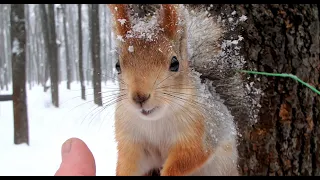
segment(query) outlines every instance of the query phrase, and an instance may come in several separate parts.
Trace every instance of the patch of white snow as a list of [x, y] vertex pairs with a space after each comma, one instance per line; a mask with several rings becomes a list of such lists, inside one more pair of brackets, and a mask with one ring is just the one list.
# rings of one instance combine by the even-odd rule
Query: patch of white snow
[[129, 52], [134, 52], [134, 47], [133, 46], [129, 46], [128, 49]]
[[123, 26], [127, 20], [125, 19], [118, 19], [119, 23], [120, 21], [121, 26]]
[[242, 15], [239, 19], [239, 21], [246, 21], [247, 19], [248, 18], [244, 15]]

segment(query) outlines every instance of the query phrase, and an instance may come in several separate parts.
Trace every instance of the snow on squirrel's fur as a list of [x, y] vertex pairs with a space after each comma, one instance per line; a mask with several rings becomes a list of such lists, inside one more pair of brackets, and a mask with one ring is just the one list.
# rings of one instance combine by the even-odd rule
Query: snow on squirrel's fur
[[[200, 74], [193, 73], [193, 76], [198, 76], [196, 81], [200, 81], [201, 70], [210, 69], [217, 75], [217, 78], [228, 79], [224, 77], [231, 71], [242, 69], [245, 63], [244, 59], [240, 54], [240, 47], [239, 42], [243, 40], [243, 37], [239, 35], [237, 39], [221, 39], [227, 28], [223, 27], [225, 20], [221, 20], [220, 16], [214, 18], [205, 10], [201, 10], [197, 12], [190, 11], [183, 5], [179, 5], [179, 15], [181, 15], [179, 22], [182, 26], [185, 22], [187, 27], [188, 47], [188, 54], [190, 63]], [[152, 16], [140, 17], [136, 14], [129, 16], [131, 24], [131, 30], [123, 37], [118, 35], [117, 38], [121, 44], [127, 38], [134, 38], [143, 39], [147, 41], [153, 41], [157, 39], [157, 34], [162, 30], [158, 23], [159, 17], [158, 9]], [[254, 106], [260, 105], [252, 102], [259, 102], [260, 95], [253, 99], [247, 95], [254, 91], [254, 94], [259, 94], [260, 90], [254, 88], [250, 82], [250, 89], [246, 83], [244, 88], [243, 83], [239, 75], [235, 75], [229, 79], [228, 84], [226, 84], [226, 90], [225, 94], [236, 96], [234, 100], [239, 99], [244, 102], [248, 101], [249, 103], [242, 103], [243, 106], [248, 106], [250, 122], [255, 123], [256, 121], [258, 111], [253, 110]], [[218, 97], [222, 103], [221, 106], [225, 106], [220, 98], [218, 93], [215, 93], [215, 85], [206, 82], [205, 84], [210, 87], [210, 91], [206, 88], [202, 87], [201, 95], [210, 93], [210, 96], [214, 96], [216, 102]], [[237, 13], [233, 11], [227, 19], [232, 19], [233, 26], [229, 29], [233, 29], [237, 24], [246, 20], [247, 19], [245, 15], [241, 15], [239, 19], [232, 17]], [[124, 26], [127, 22], [121, 19], [117, 20]], [[133, 46], [129, 46], [127, 51], [133, 52], [134, 48]], [[215, 109], [225, 109], [227, 108], [215, 107]], [[220, 86], [225, 86], [225, 84], [217, 84]], [[198, 84], [199, 86], [204, 86], [204, 84]], [[224, 83], [223, 79], [220, 83]]]
[[218, 86], [220, 90], [219, 94], [223, 95], [228, 104], [233, 104], [233, 108], [237, 109], [239, 106], [246, 111], [248, 118], [248, 125], [256, 123], [260, 106], [259, 103], [261, 95], [261, 90], [254, 87], [252, 82], [247, 83], [243, 81], [239, 73], [235, 72], [244, 68], [245, 60], [240, 52], [241, 46], [239, 42], [245, 39], [235, 31], [234, 34], [238, 34], [237, 37], [226, 38], [222, 39], [224, 33], [234, 31], [239, 23], [243, 23], [247, 19], [245, 15], [237, 15], [241, 17], [239, 18], [234, 17], [236, 14], [235, 10], [224, 19], [232, 18], [233, 20], [230, 25], [226, 25], [226, 20], [222, 19], [221, 15], [212, 16], [205, 10], [203, 9], [196, 12], [192, 10], [187, 12], [188, 42], [188, 49], [189, 59], [196, 71], [203, 73], [207, 73], [209, 68], [211, 73], [215, 75], [213, 82], [206, 84], [211, 87], [211, 92], [215, 92]]
[[[150, 17], [150, 19], [146, 18], [140, 18], [137, 16], [130, 17], [130, 21], [132, 24], [131, 28], [132, 30], [127, 32], [126, 37], [127, 38], [134, 38], [143, 39], [147, 41], [153, 41], [157, 38], [157, 34], [159, 31], [163, 31], [163, 29], [161, 29], [157, 21], [159, 17], [158, 17], [157, 13], [156, 15]], [[118, 19], [118, 20], [123, 26], [126, 22], [126, 20], [124, 19]], [[123, 37], [118, 35], [117, 39], [123, 42]]]
[[158, 16], [154, 15], [155, 16], [152, 16], [150, 20], [147, 21], [146, 18], [133, 17], [131, 21], [133, 25], [132, 26], [132, 31], [130, 31], [127, 33], [127, 37], [129, 38], [133, 37], [135, 38], [144, 39], [147, 41], [152, 41], [156, 39], [157, 39], [157, 33], [162, 30], [157, 22]]
[[[248, 94], [255, 90], [252, 82], [247, 86], [241, 75], [236, 71], [244, 68], [245, 61], [240, 52], [242, 42], [244, 38], [237, 32], [233, 33], [234, 36], [227, 37], [229, 32], [235, 30], [238, 23], [246, 23], [245, 16], [238, 13], [231, 12], [225, 17], [219, 17], [223, 13], [213, 16], [206, 10], [193, 11], [187, 6], [181, 5], [173, 10], [162, 5], [162, 11], [158, 8], [152, 16], [148, 15], [142, 18], [138, 15], [128, 15], [127, 9], [127, 5], [119, 5], [114, 21], [117, 35], [119, 52], [119, 62], [129, 64], [130, 75], [134, 77], [150, 77], [148, 73], [153, 72], [159, 67], [154, 63], [158, 60], [167, 60], [160, 54], [152, 54], [159, 47], [160, 53], [164, 49], [173, 47], [170, 53], [180, 53], [181, 59], [190, 61], [188, 64], [192, 69], [188, 75], [184, 74], [183, 78], [193, 81], [192, 86], [195, 90], [192, 95], [195, 95], [192, 101], [198, 102], [197, 106], [189, 108], [205, 118], [202, 124], [205, 124], [204, 128], [207, 145], [219, 146], [220, 142], [230, 142], [232, 147], [236, 147], [236, 135], [242, 135], [236, 133], [241, 131], [241, 126], [238, 130], [235, 125], [236, 123], [246, 121], [248, 118], [250, 122], [248, 126], [252, 125], [255, 120], [257, 111], [252, 110], [259, 98], [259, 94], [251, 98]], [[161, 128], [156, 124], [148, 125], [147, 129], [140, 126], [136, 127], [138, 132], [136, 136], [140, 139], [151, 137], [148, 141], [157, 140], [157, 143], [165, 141], [167, 137], [161, 137], [164, 133], [160, 132]], [[214, 168], [226, 168], [228, 163], [234, 165], [237, 158], [236, 150], [232, 152], [232, 161], [223, 161], [218, 164], [214, 164]], [[177, 122], [169, 120], [175, 117], [170, 115], [162, 119], [169, 119], [168, 123]], [[128, 126], [127, 130], [131, 131], [137, 130], [132, 128], [134, 123]], [[163, 66], [163, 72], [167, 72], [167, 66]], [[139, 86], [141, 91], [145, 91], [144, 86]], [[180, 130], [173, 129], [173, 131], [182, 134]], [[164, 126], [165, 131], [172, 126]], [[173, 11], [174, 18], [165, 16], [170, 16]], [[190, 118], [196, 122], [199, 118]], [[140, 130], [148, 129], [142, 134]], [[159, 134], [154, 133], [159, 129]], [[127, 122], [132, 121], [131, 116], [130, 118]], [[182, 117], [182, 121], [188, 117]], [[150, 67], [155, 68], [147, 71]], [[161, 44], [163, 40], [167, 43]], [[117, 111], [120, 115], [123, 112]], [[138, 81], [129, 81], [135, 83]], [[136, 122], [143, 124], [141, 121]], [[160, 14], [156, 12], [164, 12]], [[177, 27], [175, 23], [179, 23]], [[151, 67], [151, 63], [155, 64]], [[147, 74], [143, 74], [146, 70]]]

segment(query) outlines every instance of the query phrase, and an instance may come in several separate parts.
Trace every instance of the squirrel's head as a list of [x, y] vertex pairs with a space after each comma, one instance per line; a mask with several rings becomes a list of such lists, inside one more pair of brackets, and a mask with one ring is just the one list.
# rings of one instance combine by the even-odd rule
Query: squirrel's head
[[[184, 26], [180, 24], [182, 20], [179, 16], [178, 11], [175, 5], [162, 5], [157, 22], [159, 30], [153, 29], [154, 31], [150, 32], [152, 40], [147, 39], [151, 37], [147, 35], [143, 37], [137, 32], [135, 32], [134, 25], [130, 20], [127, 6], [122, 4], [114, 4], [109, 6], [114, 17], [115, 29], [115, 33], [119, 40], [118, 46], [119, 60], [116, 64], [121, 92], [120, 94], [121, 102], [125, 104], [126, 109], [135, 112], [144, 119], [149, 120], [156, 120], [176, 109], [175, 107], [182, 103], [181, 97], [187, 99], [189, 93], [192, 89], [189, 82], [188, 73], [187, 46]], [[186, 93], [185, 97], [181, 96], [181, 93]]]

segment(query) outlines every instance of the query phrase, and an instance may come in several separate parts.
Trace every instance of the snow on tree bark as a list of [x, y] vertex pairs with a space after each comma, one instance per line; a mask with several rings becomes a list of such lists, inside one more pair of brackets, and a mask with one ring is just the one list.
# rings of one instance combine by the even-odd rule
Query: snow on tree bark
[[27, 115], [26, 90], [26, 54], [25, 50], [26, 40], [25, 21], [24, 10], [24, 4], [11, 4], [11, 11], [10, 15], [11, 23], [11, 30], [12, 60], [12, 67], [13, 71], [12, 75], [13, 85], [12, 83], [13, 89], [13, 100], [14, 122], [14, 144], [20, 144], [24, 143], [29, 144], [28, 116]]

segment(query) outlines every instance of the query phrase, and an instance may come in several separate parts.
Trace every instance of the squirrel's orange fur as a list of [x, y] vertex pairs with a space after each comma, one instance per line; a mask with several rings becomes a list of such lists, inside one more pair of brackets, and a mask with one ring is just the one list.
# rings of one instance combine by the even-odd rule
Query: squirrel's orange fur
[[164, 30], [168, 37], [173, 38], [177, 31], [177, 21], [178, 19], [176, 9], [173, 5], [168, 4], [164, 4], [163, 6], [162, 4], [163, 9], [162, 13], [162, 21], [161, 26]]
[[206, 148], [201, 140], [204, 134], [204, 121], [201, 116], [194, 124], [190, 124], [193, 129], [189, 136], [187, 136], [182, 139], [178, 140], [174, 146], [170, 150], [169, 156], [165, 163], [163, 167], [162, 176], [181, 176], [189, 174], [203, 165], [207, 160], [213, 152], [209, 150], [206, 153]]
[[[126, 37], [127, 33], [132, 30], [127, 11], [128, 6], [121, 4], [113, 4], [109, 6], [114, 16], [115, 30], [116, 34], [123, 36], [125, 42], [119, 42], [119, 64], [121, 68], [121, 74], [119, 74], [121, 91], [115, 114], [115, 129], [116, 139], [118, 143], [118, 158], [116, 170], [116, 176], [145, 175], [152, 169], [162, 167], [161, 176], [177, 176], [207, 174], [229, 174], [217, 168], [217, 173], [210, 173], [207, 169], [215, 166], [221, 161], [235, 155], [235, 148], [233, 140], [220, 141], [218, 145], [210, 144], [211, 140], [209, 136], [209, 129], [206, 123], [208, 118], [197, 107], [195, 100], [197, 90], [188, 75], [189, 71], [188, 67], [187, 48], [183, 26], [178, 25], [178, 13], [175, 5], [162, 5], [162, 11], [160, 14], [160, 26], [165, 30], [158, 32], [157, 37], [154, 41], [148, 41], [133, 37]], [[176, 56], [180, 64], [179, 72], [170, 72], [169, 67], [173, 56]], [[141, 95], [150, 95], [146, 103], [140, 106], [136, 105], [132, 99]], [[144, 116], [139, 112], [139, 108], [155, 110], [150, 115]], [[230, 164], [231, 174], [238, 175], [233, 165]], [[179, 95], [187, 102], [173, 98]], [[126, 19], [125, 23], [121, 25], [118, 19]], [[220, 153], [221, 157], [215, 157], [215, 152]], [[134, 47], [133, 51], [128, 50], [129, 46]], [[218, 162], [211, 163], [216, 158]]]
[[118, 23], [116, 24], [117, 28], [117, 33], [120, 35], [124, 36], [129, 30], [131, 25], [130, 24], [129, 18], [127, 13], [127, 9], [126, 5], [122, 4], [110, 4], [109, 7], [111, 11], [114, 15], [116, 20], [121, 19], [125, 19], [126, 21], [126, 23], [125, 24], [121, 26], [120, 23]]

